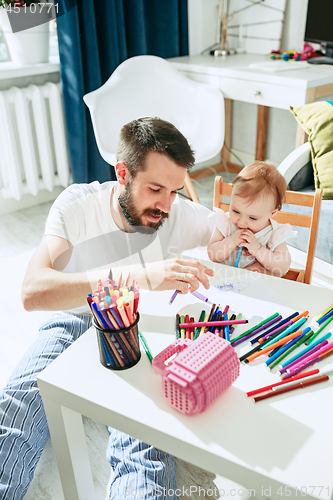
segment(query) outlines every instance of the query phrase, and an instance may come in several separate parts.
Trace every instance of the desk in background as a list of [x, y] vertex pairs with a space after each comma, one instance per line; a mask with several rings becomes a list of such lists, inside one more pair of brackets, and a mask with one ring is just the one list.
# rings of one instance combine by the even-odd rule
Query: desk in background
[[[197, 416], [186, 416], [173, 409], [165, 399], [161, 387], [161, 377], [153, 373], [151, 365], [144, 353], [139, 363], [131, 369], [119, 372], [106, 369], [100, 363], [95, 329], [90, 329], [41, 373], [38, 382], [47, 415], [51, 436], [66, 500], [91, 500], [95, 498], [81, 414], [127, 433], [195, 465], [233, 480], [256, 492], [256, 497], [269, 496], [272, 500], [291, 499], [331, 500], [333, 488], [333, 435], [331, 431], [333, 416], [333, 384], [332, 380], [311, 388], [302, 389], [254, 404], [245, 397], [245, 392], [279, 380], [278, 376], [269, 372], [262, 361], [247, 365], [242, 362], [240, 378], [210, 408]], [[226, 282], [233, 272], [241, 284], [249, 283], [257, 293], [269, 285], [280, 300], [295, 310], [309, 309], [312, 317], [318, 315], [333, 302], [333, 294], [330, 290], [223, 266], [213, 265], [220, 273], [216, 276]], [[165, 317], [161, 322], [155, 310], [141, 311], [140, 327], [154, 355], [173, 341], [174, 311], [167, 301], [171, 292], [155, 292], [160, 294], [159, 309], [165, 303]], [[253, 311], [253, 315], [266, 317], [264, 311]], [[151, 302], [146, 299], [141, 306], [144, 310]], [[329, 359], [322, 362], [322, 366], [331, 363]], [[262, 300], [268, 300], [270, 294], [266, 294]]]
[[[289, 105], [298, 106], [315, 101], [315, 99], [333, 94], [333, 67], [328, 65], [315, 65], [307, 64], [305, 68], [286, 71], [267, 72], [257, 68], [250, 68], [249, 65], [267, 61], [264, 55], [240, 54], [222, 57], [216, 57], [209, 55], [187, 56], [169, 59], [175, 68], [187, 76], [195, 80], [212, 84], [221, 90], [225, 98], [225, 142], [231, 148], [231, 122], [232, 100], [256, 104], [258, 108], [257, 119], [257, 138], [255, 160], [266, 160], [266, 149], [268, 118], [269, 108], [289, 109]], [[297, 125], [296, 148], [306, 141], [306, 135], [302, 128]], [[223, 147], [222, 156], [229, 166], [229, 170], [239, 171], [240, 167], [230, 164], [230, 153]], [[192, 178], [198, 179], [212, 173], [210, 169], [203, 169], [191, 174]], [[222, 163], [214, 167], [218, 171], [225, 170]]]

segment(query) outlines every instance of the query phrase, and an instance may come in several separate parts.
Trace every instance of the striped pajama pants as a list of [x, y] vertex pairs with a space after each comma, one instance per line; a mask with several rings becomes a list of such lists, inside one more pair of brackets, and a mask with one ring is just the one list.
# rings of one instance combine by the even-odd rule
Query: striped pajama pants
[[[5, 388], [0, 391], [0, 500], [18, 500], [23, 498], [27, 491], [39, 459], [49, 436], [49, 431], [42, 401], [37, 385], [36, 379], [39, 373], [91, 326], [91, 317], [58, 313], [41, 326], [37, 340], [32, 344], [10, 377]], [[134, 498], [165, 499], [176, 500], [176, 465], [173, 457], [117, 430], [109, 428], [110, 436], [107, 449], [107, 459], [114, 471], [109, 494], [110, 499]]]

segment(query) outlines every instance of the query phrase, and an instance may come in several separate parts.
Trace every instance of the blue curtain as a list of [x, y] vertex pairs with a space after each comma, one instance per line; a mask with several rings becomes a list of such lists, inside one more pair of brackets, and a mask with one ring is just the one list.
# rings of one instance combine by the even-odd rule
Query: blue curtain
[[83, 95], [98, 88], [105, 83], [117, 66], [129, 57], [146, 54], [159, 56], [164, 58], [175, 57], [188, 54], [188, 33], [187, 0], [77, 0], [58, 0], [57, 24], [60, 60], [60, 74], [62, 83], [69, 154], [74, 183], [98, 181], [102, 182], [113, 179], [113, 170], [101, 157], [96, 144], [89, 111], [83, 101]]

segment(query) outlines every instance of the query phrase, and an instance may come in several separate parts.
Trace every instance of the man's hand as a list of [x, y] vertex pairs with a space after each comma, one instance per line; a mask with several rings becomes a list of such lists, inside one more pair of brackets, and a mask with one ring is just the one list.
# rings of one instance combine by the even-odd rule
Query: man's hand
[[[143, 278], [145, 277], [149, 289], [154, 291], [171, 290], [178, 290], [185, 295], [188, 291], [192, 292], [200, 286], [200, 282], [207, 289], [209, 289], [209, 281], [207, 276], [213, 277], [215, 272], [211, 269], [196, 261], [185, 260], [181, 259], [169, 259], [171, 260], [162, 261], [155, 263], [147, 264]], [[140, 287], [145, 288], [145, 286], [138, 279]]]
[[[253, 233], [253, 232], [248, 229], [246, 229], [241, 231], [241, 236], [242, 240], [239, 246], [243, 246], [247, 251], [247, 255], [254, 255], [254, 256], [261, 246], [261, 245]], [[244, 254], [246, 254], [245, 251]]]

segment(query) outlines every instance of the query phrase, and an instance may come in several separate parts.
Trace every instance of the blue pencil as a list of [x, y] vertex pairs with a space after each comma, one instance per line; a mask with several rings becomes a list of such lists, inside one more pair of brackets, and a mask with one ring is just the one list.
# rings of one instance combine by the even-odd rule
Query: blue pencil
[[239, 265], [240, 258], [242, 250], [243, 247], [239, 247], [239, 248], [236, 258], [235, 262], [234, 267], [238, 267]]

